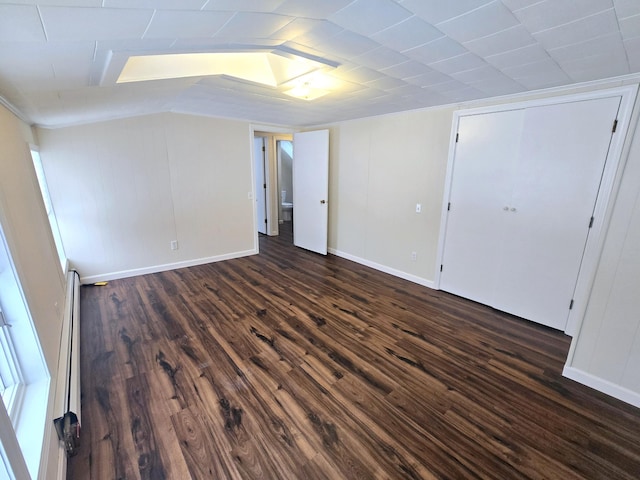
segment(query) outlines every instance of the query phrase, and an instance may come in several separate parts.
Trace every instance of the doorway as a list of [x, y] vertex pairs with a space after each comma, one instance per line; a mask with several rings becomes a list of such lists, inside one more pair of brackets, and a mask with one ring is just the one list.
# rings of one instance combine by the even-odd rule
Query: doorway
[[256, 228], [258, 232], [268, 236], [286, 235], [292, 239], [293, 209], [293, 188], [292, 175], [293, 153], [292, 134], [272, 133], [273, 132], [254, 131], [254, 158], [256, 205]]
[[293, 244], [293, 210], [294, 206], [293, 201], [293, 144], [291, 140], [276, 139], [277, 173], [279, 200], [279, 210], [278, 225], [279, 235], [287, 238]]
[[[264, 150], [253, 155], [258, 159], [264, 154], [264, 183], [256, 187], [256, 197], [262, 190], [262, 185], [266, 191], [266, 235], [271, 236], [287, 233], [295, 245], [323, 255], [327, 255], [328, 221], [328, 171], [329, 149], [329, 129], [297, 133], [295, 135], [254, 132], [254, 137], [262, 137]], [[258, 172], [256, 178], [259, 183], [261, 167], [259, 160], [255, 168]]]

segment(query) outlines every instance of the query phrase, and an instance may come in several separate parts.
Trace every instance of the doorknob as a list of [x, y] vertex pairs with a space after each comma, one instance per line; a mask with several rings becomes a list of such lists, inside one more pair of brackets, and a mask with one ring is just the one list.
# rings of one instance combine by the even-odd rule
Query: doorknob
[[322, 204], [325, 204], [327, 202], [324, 200], [320, 200], [321, 205]]

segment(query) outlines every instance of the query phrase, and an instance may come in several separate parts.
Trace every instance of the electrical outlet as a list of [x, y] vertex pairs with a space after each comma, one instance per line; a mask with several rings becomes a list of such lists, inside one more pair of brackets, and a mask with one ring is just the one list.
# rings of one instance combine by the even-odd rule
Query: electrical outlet
[[418, 203], [416, 205], [416, 213], [421, 213], [421, 205], [422, 204]]
[[177, 250], [178, 248], [178, 244], [177, 240], [174, 240], [170, 242], [170, 246], [171, 250]]
[[417, 259], [417, 252], [413, 251], [415, 252], [411, 252], [411, 259], [412, 261], [416, 261]]

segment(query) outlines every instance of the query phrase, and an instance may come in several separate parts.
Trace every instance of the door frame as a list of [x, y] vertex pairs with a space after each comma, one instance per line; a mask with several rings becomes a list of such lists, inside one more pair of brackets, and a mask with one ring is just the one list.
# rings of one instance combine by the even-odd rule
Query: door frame
[[279, 224], [278, 222], [279, 210], [278, 176], [277, 163], [276, 140], [293, 140], [293, 134], [296, 130], [288, 128], [282, 128], [274, 126], [258, 125], [251, 125], [250, 131], [251, 155], [252, 197], [254, 199], [253, 206], [254, 225], [255, 251], [259, 252], [259, 247], [257, 227], [257, 206], [255, 200], [257, 192], [256, 191], [255, 181], [256, 175], [253, 143], [255, 137], [261, 137], [265, 138], [265, 180], [267, 185], [266, 190], [266, 204], [267, 224], [266, 231], [268, 236], [277, 236], [279, 233]]
[[570, 310], [565, 333], [572, 336], [577, 334], [585, 314], [590, 291], [594, 280], [599, 257], [602, 250], [615, 195], [618, 191], [629, 147], [627, 137], [638, 88], [637, 84], [621, 87], [569, 95], [562, 95], [513, 103], [461, 110], [456, 111], [453, 115], [441, 216], [440, 229], [434, 278], [434, 287], [440, 290], [440, 284], [448, 217], [448, 207], [452, 185], [457, 135], [460, 119], [465, 116], [485, 114], [534, 107], [620, 96], [621, 101], [617, 119], [616, 131], [612, 138], [594, 210], [594, 223], [588, 234], [583, 257], [576, 284], [574, 295], [574, 307]]
[[[254, 196], [256, 213], [256, 221], [255, 226], [258, 232], [266, 234], [268, 231], [267, 204], [267, 189], [266, 185], [267, 174], [266, 147], [267, 139], [259, 135], [254, 136], [253, 158], [254, 164], [255, 192]], [[262, 147], [262, 160], [256, 158], [256, 139], [261, 139]], [[264, 215], [261, 215], [261, 211], [259, 207], [261, 198], [264, 203]], [[259, 188], [257, 180], [260, 176], [262, 172], [262, 183], [265, 187]], [[264, 225], [264, 232], [261, 232], [260, 225]], [[263, 216], [265, 218], [258, 218]]]

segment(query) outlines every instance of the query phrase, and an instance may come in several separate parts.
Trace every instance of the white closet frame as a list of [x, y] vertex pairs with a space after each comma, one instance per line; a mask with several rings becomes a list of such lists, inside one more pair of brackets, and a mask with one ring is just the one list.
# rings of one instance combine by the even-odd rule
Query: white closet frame
[[456, 153], [456, 140], [460, 119], [465, 116], [492, 113], [578, 101], [612, 97], [621, 97], [620, 109], [618, 113], [616, 131], [612, 139], [594, 212], [594, 222], [587, 241], [582, 262], [577, 281], [573, 307], [570, 311], [565, 333], [573, 337], [578, 332], [586, 310], [587, 302], [593, 283], [598, 260], [602, 250], [611, 214], [611, 207], [617, 192], [625, 162], [622, 155], [638, 90], [638, 85], [620, 87], [583, 93], [542, 98], [528, 101], [461, 110], [454, 112], [451, 133], [440, 227], [434, 287], [440, 290], [441, 268], [443, 260], [448, 214], [447, 209], [451, 192], [453, 176], [453, 166]]

